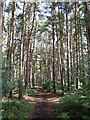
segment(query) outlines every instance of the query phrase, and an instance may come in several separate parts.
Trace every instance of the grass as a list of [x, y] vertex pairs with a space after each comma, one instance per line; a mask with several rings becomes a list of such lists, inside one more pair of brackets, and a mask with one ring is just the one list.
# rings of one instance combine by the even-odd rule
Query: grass
[[17, 100], [7, 100], [3, 99], [2, 102], [2, 120], [6, 118], [9, 119], [15, 119], [16, 118], [20, 120], [24, 120], [26, 118], [30, 118], [34, 109], [34, 105], [28, 102]]

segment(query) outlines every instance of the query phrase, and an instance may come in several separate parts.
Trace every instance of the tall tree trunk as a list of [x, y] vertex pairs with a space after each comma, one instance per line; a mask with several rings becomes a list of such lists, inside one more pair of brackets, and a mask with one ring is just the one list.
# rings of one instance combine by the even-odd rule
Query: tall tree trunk
[[52, 74], [53, 76], [52, 71], [52, 62], [51, 49], [51, 41], [50, 43], [50, 80], [53, 80], [53, 77]]
[[39, 63], [40, 61], [40, 85], [42, 81], [41, 82], [42, 78], [42, 68], [41, 67], [42, 61], [40, 59]]
[[[29, 81], [30, 81], [29, 83], [30, 83], [30, 88], [32, 88], [34, 86], [32, 85], [32, 55], [33, 55], [33, 52], [32, 52], [32, 33], [34, 28], [34, 21], [35, 21], [35, 9], [36, 9], [36, 3], [34, 3], [34, 13], [33, 13], [33, 21], [32, 21], [32, 26], [31, 26], [31, 22], [29, 22], [29, 41], [30, 41], [30, 46], [29, 46], [30, 47], [29, 49], [30, 49], [30, 54], [29, 54], [29, 69], [30, 69], [29, 74], [31, 74], [29, 76], [31, 76], [29, 77]], [[31, 27], [30, 27], [31, 26]]]
[[59, 46], [61, 46], [61, 49], [59, 49], [58, 53], [59, 51], [59, 55], [60, 69], [61, 79], [62, 91], [64, 91], [64, 87], [63, 74], [63, 64], [62, 51], [63, 47], [62, 38], [62, 34], [63, 30], [60, 29], [62, 29], [61, 26], [61, 17], [59, 7], [59, 2], [58, 4], [58, 10], [59, 24], [59, 29], [60, 37], [60, 41], [59, 39], [60, 43]]
[[[56, 31], [57, 41], [58, 55], [58, 65], [57, 63], [58, 71], [58, 77], [56, 77], [60, 80], [61, 79], [60, 68], [60, 41], [58, 35], [57, 23], [57, 19], [56, 21], [56, 25], [55, 23], [56, 27]], [[58, 14], [59, 12], [59, 3], [58, 5]], [[56, 11], [55, 9], [55, 13], [56, 15]], [[56, 20], [56, 16], [55, 14], [55, 18]], [[59, 13], [59, 15], [60, 15], [60, 14]], [[60, 22], [60, 19], [59, 20]]]
[[[3, 2], [0, 2], [0, 39], [2, 39], [3, 35], [3, 30], [2, 32], [3, 28]], [[1, 47], [1, 46], [0, 45], [0, 47]]]
[[[88, 8], [88, 3], [87, 2], [84, 2], [84, 9], [85, 9], [86, 31], [87, 31], [87, 50], [88, 50], [88, 65], [89, 65], [89, 61], [90, 61], [90, 13], [89, 13], [90, 12]], [[89, 68], [89, 72], [90, 72], [90, 68]], [[89, 75], [90, 76], [90, 75]], [[89, 78], [90, 78], [90, 77]]]
[[[37, 73], [37, 45], [36, 43], [35, 56], [34, 69], [34, 88], [36, 85]], [[34, 34], [34, 41], [33, 52], [34, 50], [34, 49], [36, 41], [36, 34], [37, 26], [37, 22], [36, 24]]]
[[52, 30], [53, 44], [53, 75], [54, 89], [54, 93], [56, 93], [56, 79], [55, 66], [55, 1], [53, 1], [52, 5], [53, 3], [53, 17], [52, 26]]
[[66, 84], [65, 75], [63, 74], [65, 74], [64, 61], [63, 62], [64, 58], [64, 53], [63, 40], [63, 35], [64, 21], [64, 15], [62, 13], [62, 8], [61, 11], [61, 16], [62, 22], [60, 31], [61, 41], [61, 46], [60, 44], [61, 48], [60, 50], [61, 56], [61, 72], [62, 86], [62, 90], [63, 92], [66, 88]]
[[8, 58], [8, 54], [9, 46], [10, 34], [10, 13], [8, 11], [8, 33], [7, 46], [7, 60]]
[[[13, 50], [14, 36], [14, 31], [15, 17], [15, 11], [16, 5], [16, 1], [12, 3], [12, 16], [11, 20], [10, 33], [10, 37], [8, 42], [9, 42], [8, 56], [8, 59], [10, 64], [8, 65], [10, 65], [9, 68], [10, 71], [14, 69], [12, 69], [13, 67], [13, 60], [14, 62], [13, 58], [13, 54], [14, 50]], [[9, 97], [12, 98], [12, 87], [9, 93]], [[13, 78], [12, 74], [10, 80], [11, 78], [11, 82]]]
[[90, 10], [89, 10], [87, 1], [85, 2], [84, 2], [85, 16], [86, 24], [87, 38], [87, 43], [88, 57], [88, 90], [90, 87]]
[[[3, 2], [0, 2], [0, 42], [1, 42], [1, 41], [3, 37], [2, 25], [3, 19], [2, 21], [3, 17]], [[2, 60], [1, 62], [2, 58], [0, 61], [0, 90], [2, 90], [2, 84], [1, 80], [2, 82], [1, 77], [2, 79], [1, 75], [2, 65]], [[1, 57], [2, 47], [1, 43], [0, 44], [0, 59]], [[2, 98], [2, 92], [0, 92], [0, 98]], [[1, 102], [0, 104], [0, 109], [1, 107]], [[1, 116], [1, 112], [0, 110], [0, 114]]]
[[36, 44], [36, 50], [35, 57], [35, 61], [34, 65], [35, 63], [34, 68], [34, 88], [36, 85], [37, 80], [36, 82], [37, 79], [37, 46]]
[[8, 57], [7, 55], [9, 61], [11, 62], [11, 54], [12, 50], [11, 52], [12, 48], [13, 41], [14, 35], [14, 23], [15, 17], [14, 19], [15, 15], [15, 10], [16, 2], [13, 2], [12, 5], [12, 15], [10, 29], [10, 37], [8, 42], [9, 42]]
[[[43, 61], [43, 82], [45, 85], [46, 80], [45, 82], [45, 62], [44, 55], [42, 59]], [[43, 56], [44, 54], [44, 42], [43, 44]]]
[[76, 72], [75, 65], [75, 42], [73, 40], [73, 47], [72, 45], [73, 49], [73, 83], [75, 79], [75, 70]]
[[48, 59], [47, 55], [48, 57], [47, 52], [47, 35], [46, 33], [45, 45], [45, 49], [46, 53], [45, 51], [46, 55], [44, 56], [46, 56], [45, 61], [46, 59], [46, 82], [48, 79]]
[[[81, 49], [81, 69], [82, 67], [81, 72], [81, 76], [80, 74], [81, 78], [81, 79], [84, 85], [85, 76], [84, 65], [84, 53], [83, 49], [84, 45], [83, 47], [83, 41], [82, 32], [81, 19], [79, 23], [80, 23], [80, 37]], [[79, 12], [79, 17], [80, 17], [80, 13]], [[83, 81], [83, 79], [84, 79], [84, 80]], [[80, 18], [79, 18], [79, 19], [80, 19]]]
[[[19, 66], [18, 67], [19, 60], [17, 55], [16, 60], [17, 58], [16, 63], [16, 79], [19, 80], [19, 73], [18, 75], [19, 72], [19, 68], [18, 70]], [[19, 44], [17, 40], [17, 48], [16, 46], [17, 50], [16, 48], [16, 53], [18, 53]]]
[[26, 91], [29, 79], [29, 51], [28, 53], [29, 49], [30, 44], [29, 46], [30, 42], [31, 34], [31, 28], [32, 30], [31, 25], [31, 21], [32, 11], [31, 10], [32, 6], [31, 4], [30, 9], [29, 22], [28, 32], [29, 36], [28, 35], [29, 39], [28, 37], [27, 47], [27, 51], [26, 62], [26, 71], [25, 84], [25, 89]]
[[75, 35], [76, 47], [76, 89], [78, 89], [78, 83], [79, 85], [78, 81], [79, 83], [78, 74], [78, 47], [77, 34], [77, 2], [75, 2]]
[[68, 3], [66, 3], [66, 27], [67, 39], [67, 76], [68, 86], [68, 90], [72, 89], [71, 88], [70, 81], [70, 77], [69, 64], [69, 46], [68, 33]]
[[72, 18], [71, 16], [70, 23], [70, 71], [71, 73], [70, 78], [71, 76], [71, 80], [72, 82], [72, 77], [73, 79], [72, 74]]
[[23, 11], [23, 15], [24, 27], [23, 25], [24, 28], [22, 29], [25, 29], [23, 35], [23, 49], [22, 62], [22, 70], [23, 68], [22, 73], [22, 77], [24, 83], [25, 77], [25, 70], [24, 72], [25, 66], [25, 51], [26, 53], [25, 47], [26, 35], [26, 19], [25, 10], [26, 4], [26, 0], [24, 0]]
[[[77, 30], [78, 28], [78, 66], [79, 64], [78, 70], [78, 75], [80, 80], [82, 77], [82, 66], [81, 62], [82, 64], [81, 59], [81, 46], [80, 33], [80, 26], [79, 26], [80, 22], [80, 11], [78, 14], [78, 19], [77, 17], [78, 22], [76, 23], [79, 23], [77, 26], [78, 26]], [[79, 5], [78, 3], [78, 7], [79, 9]], [[82, 58], [82, 60], [83, 60], [83, 59]]]
[[19, 67], [20, 71], [20, 75], [19, 86], [19, 99], [23, 98], [22, 97], [23, 91], [23, 53], [24, 55], [23, 51], [23, 47], [24, 35], [24, 19], [25, 5], [25, 0], [24, 2], [23, 9], [23, 13], [22, 24], [21, 35], [20, 48], [20, 59], [19, 63], [20, 61], [19, 65], [20, 69]]

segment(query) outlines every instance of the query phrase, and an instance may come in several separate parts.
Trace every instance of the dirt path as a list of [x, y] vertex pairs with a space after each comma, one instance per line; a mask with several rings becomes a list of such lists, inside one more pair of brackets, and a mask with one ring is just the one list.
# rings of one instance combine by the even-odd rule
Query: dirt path
[[55, 120], [55, 119], [57, 115], [57, 114], [54, 110], [54, 109], [59, 102], [60, 95], [59, 94], [55, 94], [51, 92], [52, 93], [48, 93], [40, 87], [39, 86], [39, 90], [35, 95], [31, 96], [31, 95], [26, 97], [25, 95], [24, 100], [27, 101], [28, 101], [34, 104], [35, 106], [34, 112], [33, 112], [31, 120], [37, 119], [41, 119], [41, 120], [49, 118], [49, 120], [51, 119]]
[[54, 119], [55, 120], [55, 119], [57, 115], [57, 114], [53, 109], [57, 106], [55, 105], [59, 103], [59, 100], [60, 96], [59, 95], [51, 94], [53, 93], [48, 93], [44, 90], [41, 88], [39, 88], [39, 90], [35, 95], [35, 96], [30, 97], [30, 96], [27, 98], [26, 99], [31, 102], [35, 104], [35, 109], [32, 115], [32, 116], [31, 120], [37, 119], [41, 119], [41, 120], [49, 118], [50, 119]]

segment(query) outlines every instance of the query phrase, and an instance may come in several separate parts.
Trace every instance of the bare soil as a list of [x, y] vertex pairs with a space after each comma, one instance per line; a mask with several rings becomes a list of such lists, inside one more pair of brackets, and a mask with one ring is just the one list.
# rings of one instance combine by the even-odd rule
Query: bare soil
[[50, 120], [51, 119], [55, 120], [57, 116], [57, 114], [55, 110], [54, 110], [56, 106], [59, 102], [60, 95], [59, 94], [55, 94], [51, 92], [52, 93], [48, 93], [40, 87], [39, 86], [39, 91], [33, 96], [29, 96], [24, 98], [25, 100], [30, 102], [34, 104], [35, 104], [35, 108], [33, 112], [31, 120], [38, 119], [44, 120], [49, 119]]

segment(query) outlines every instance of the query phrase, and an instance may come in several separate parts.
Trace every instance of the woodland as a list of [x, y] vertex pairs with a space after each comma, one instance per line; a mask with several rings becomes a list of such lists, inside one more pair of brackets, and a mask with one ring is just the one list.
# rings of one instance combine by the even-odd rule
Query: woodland
[[11, 2], [10, 0], [0, 1], [0, 119], [5, 120], [3, 119], [12, 120], [17, 119], [22, 120], [29, 119], [33, 120], [38, 119], [68, 120], [90, 120], [90, 2], [86, 0], [77, 2], [78, 1], [70, 2], [61, 2], [57, 0], [49, 1], [45, 2], [37, 0], [36, 2], [28, 2], [28, 0], [15, 0]]

